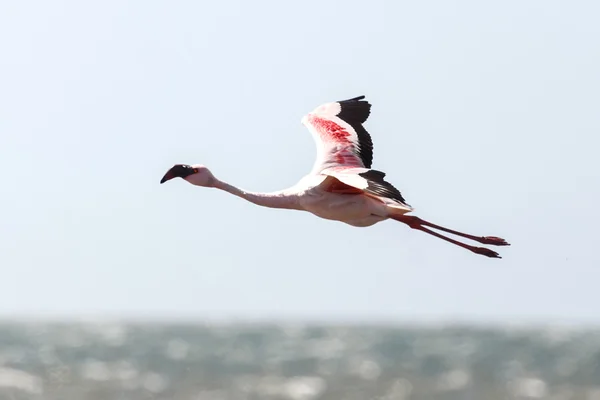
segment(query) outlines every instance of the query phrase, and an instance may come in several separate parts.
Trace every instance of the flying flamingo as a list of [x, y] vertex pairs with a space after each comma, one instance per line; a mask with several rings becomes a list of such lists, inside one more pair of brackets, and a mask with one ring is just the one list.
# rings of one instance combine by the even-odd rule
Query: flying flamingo
[[452, 230], [426, 221], [416, 216], [404, 215], [414, 210], [396, 188], [384, 179], [385, 173], [371, 168], [373, 156], [373, 146], [371, 136], [362, 125], [370, 115], [371, 104], [363, 100], [365, 95], [351, 99], [323, 104], [302, 118], [301, 122], [308, 128], [316, 142], [317, 156], [312, 171], [292, 187], [279, 191], [264, 193], [246, 191], [218, 179], [203, 165], [176, 164], [166, 172], [160, 183], [179, 177], [194, 185], [220, 189], [260, 206], [307, 211], [324, 219], [340, 221], [356, 227], [366, 227], [390, 218], [405, 223], [411, 228], [419, 230], [481, 255], [494, 258], [501, 258], [498, 253], [489, 249], [466, 244], [433, 231], [429, 227], [488, 245], [509, 246], [503, 238], [490, 236], [480, 237]]

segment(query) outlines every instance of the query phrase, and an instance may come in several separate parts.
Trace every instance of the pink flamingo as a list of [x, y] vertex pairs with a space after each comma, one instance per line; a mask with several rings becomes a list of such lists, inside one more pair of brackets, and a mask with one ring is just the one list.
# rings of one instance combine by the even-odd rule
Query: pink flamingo
[[498, 253], [489, 249], [466, 244], [433, 231], [429, 227], [485, 244], [503, 246], [510, 245], [500, 237], [470, 235], [433, 224], [418, 217], [404, 214], [413, 211], [398, 189], [384, 179], [385, 173], [371, 168], [373, 156], [373, 146], [371, 136], [362, 125], [370, 115], [371, 104], [363, 100], [365, 95], [351, 99], [323, 104], [302, 118], [302, 122], [313, 135], [317, 146], [317, 157], [311, 172], [290, 188], [268, 193], [246, 191], [218, 179], [203, 165], [176, 164], [166, 172], [160, 183], [179, 177], [194, 185], [220, 189], [260, 206], [306, 211], [324, 219], [340, 221], [356, 227], [366, 227], [388, 219], [392, 219], [481, 255], [494, 258], [501, 258]]

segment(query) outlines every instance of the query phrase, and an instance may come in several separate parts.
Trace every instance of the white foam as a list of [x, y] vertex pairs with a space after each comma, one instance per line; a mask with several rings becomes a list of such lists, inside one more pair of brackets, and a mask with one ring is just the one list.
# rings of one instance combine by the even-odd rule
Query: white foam
[[5, 388], [11, 388], [18, 389], [31, 394], [40, 394], [43, 392], [42, 379], [36, 376], [21, 370], [9, 368], [0, 368], [0, 387]]

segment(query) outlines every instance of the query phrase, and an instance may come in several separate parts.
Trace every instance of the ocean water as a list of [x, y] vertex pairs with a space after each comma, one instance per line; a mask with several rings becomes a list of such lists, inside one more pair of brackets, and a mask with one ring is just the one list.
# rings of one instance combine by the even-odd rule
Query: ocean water
[[94, 399], [248, 400], [261, 399], [294, 400], [446, 399], [491, 400], [509, 399], [600, 400], [600, 331], [562, 328], [489, 328], [458, 326], [437, 327], [298, 325], [111, 323], [29, 323], [4, 321], [0, 323], [0, 400], [41, 399], [81, 400]]

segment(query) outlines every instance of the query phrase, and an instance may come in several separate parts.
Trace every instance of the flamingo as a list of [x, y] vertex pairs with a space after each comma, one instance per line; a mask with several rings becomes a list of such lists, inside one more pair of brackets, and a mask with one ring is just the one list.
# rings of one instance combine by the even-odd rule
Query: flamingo
[[373, 148], [372, 138], [363, 125], [370, 115], [371, 105], [363, 96], [322, 104], [302, 118], [301, 122], [311, 133], [316, 143], [317, 153], [311, 172], [302, 178], [292, 187], [278, 191], [263, 193], [244, 190], [216, 178], [208, 168], [201, 164], [176, 164], [167, 171], [161, 180], [161, 184], [175, 178], [181, 178], [193, 185], [219, 189], [263, 207], [306, 211], [324, 219], [338, 221], [356, 227], [367, 227], [388, 219], [394, 220], [478, 254], [493, 258], [501, 258], [498, 253], [488, 248], [469, 245], [436, 232], [430, 229], [438, 230], [488, 245], [505, 246], [509, 245], [504, 239], [493, 236], [476, 236], [453, 230], [432, 223], [413, 215], [405, 215], [415, 210], [405, 200], [400, 191], [385, 179], [386, 173], [372, 168]]

